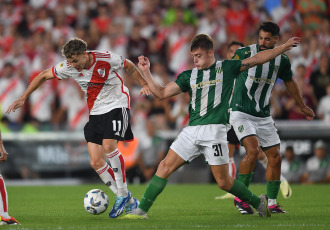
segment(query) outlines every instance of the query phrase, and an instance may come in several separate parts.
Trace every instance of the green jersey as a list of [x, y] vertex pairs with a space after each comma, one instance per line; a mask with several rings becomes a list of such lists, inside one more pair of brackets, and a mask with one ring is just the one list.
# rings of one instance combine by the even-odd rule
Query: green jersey
[[[274, 59], [262, 65], [255, 66], [241, 73], [235, 84], [234, 92], [230, 107], [234, 111], [239, 111], [258, 117], [266, 117], [270, 116], [270, 106], [269, 102], [273, 87], [278, 78], [288, 82], [292, 77], [291, 65], [287, 55], [283, 54], [278, 56]], [[259, 47], [256, 43], [250, 46], [238, 49], [232, 59], [245, 59], [253, 56], [259, 51]]]
[[189, 126], [213, 124], [228, 124], [229, 116], [229, 101], [233, 88], [235, 77], [239, 76], [241, 64], [241, 60], [227, 60], [223, 61], [216, 61], [213, 65], [206, 69], [200, 70], [196, 68], [182, 72], [177, 76], [176, 84], [180, 87], [182, 92], [188, 92], [190, 96], [189, 115]]

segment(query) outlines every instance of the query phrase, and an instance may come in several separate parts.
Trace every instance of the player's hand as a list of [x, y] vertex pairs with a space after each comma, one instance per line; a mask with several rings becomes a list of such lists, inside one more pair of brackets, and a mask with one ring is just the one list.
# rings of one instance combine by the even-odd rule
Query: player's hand
[[144, 84], [142, 88], [139, 93], [140, 96], [143, 95], [149, 96], [151, 94], [151, 90], [149, 88], [148, 84]]
[[20, 99], [12, 103], [9, 107], [6, 112], [8, 115], [11, 111], [15, 112], [16, 110], [17, 109], [23, 106], [24, 105], [24, 101]]
[[302, 108], [301, 107], [301, 111], [306, 115], [306, 119], [309, 120], [313, 120], [315, 116], [315, 115], [312, 109], [307, 106], [306, 106]]
[[290, 50], [294, 47], [298, 46], [300, 43], [301, 39], [298, 37], [293, 37], [289, 39], [285, 44], [285, 45], [288, 51], [289, 50]]
[[7, 155], [9, 154], [5, 151], [0, 151], [0, 155], [1, 153], [0, 158], [0, 162], [6, 161], [7, 159]]
[[142, 71], [146, 71], [150, 69], [150, 62], [148, 58], [142, 55], [138, 57], [139, 62], [138, 64], [138, 68]]

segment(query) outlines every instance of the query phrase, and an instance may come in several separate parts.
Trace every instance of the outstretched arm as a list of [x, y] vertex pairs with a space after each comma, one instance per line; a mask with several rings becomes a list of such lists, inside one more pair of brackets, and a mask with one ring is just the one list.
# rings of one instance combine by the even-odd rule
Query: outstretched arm
[[8, 115], [11, 111], [15, 112], [15, 110], [23, 106], [26, 100], [30, 95], [31, 94], [47, 80], [49, 80], [55, 78], [52, 73], [52, 70], [50, 69], [44, 71], [35, 77], [23, 94], [17, 101], [13, 102], [7, 110], [6, 112]]
[[242, 72], [257, 65], [263, 64], [273, 59], [279, 55], [287, 51], [292, 49], [292, 48], [297, 46], [300, 42], [300, 38], [296, 37], [294, 37], [289, 39], [286, 43], [273, 49], [268, 50], [260, 52], [253, 56], [249, 58], [242, 60], [242, 62], [240, 70]]
[[161, 85], [156, 81], [154, 79], [151, 74], [150, 69], [150, 63], [148, 58], [143, 56], [141, 56], [137, 59], [139, 59], [138, 67], [142, 72], [145, 77], [146, 80], [151, 91], [156, 98], [161, 99], [165, 99], [172, 96], [179, 94], [182, 92], [180, 87], [174, 82], [172, 82], [165, 86], [165, 87]]
[[289, 93], [295, 101], [300, 108], [302, 112], [306, 115], [306, 119], [308, 120], [312, 120], [315, 116], [315, 115], [312, 109], [305, 105], [305, 104], [298, 88], [294, 80], [292, 79], [288, 81], [284, 81], [284, 82]]
[[2, 141], [1, 132], [0, 133], [0, 161], [5, 161], [7, 160], [7, 156], [8, 154], [4, 146]]
[[124, 67], [125, 71], [131, 76], [139, 82], [142, 87], [141, 92], [140, 90], [140, 95], [142, 94], [149, 95], [151, 94], [150, 90], [145, 79], [144, 78], [142, 74], [139, 70], [135, 65], [134, 63], [127, 59], [126, 58], [126, 63]]

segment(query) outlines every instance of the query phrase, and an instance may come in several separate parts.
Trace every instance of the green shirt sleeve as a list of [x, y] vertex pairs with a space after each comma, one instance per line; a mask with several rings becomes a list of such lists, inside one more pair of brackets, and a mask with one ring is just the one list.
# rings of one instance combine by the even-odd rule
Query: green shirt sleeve
[[242, 60], [236, 60], [230, 59], [232, 60], [225, 60], [223, 63], [223, 69], [224, 73], [231, 73], [229, 74], [236, 78], [239, 76], [240, 72], [240, 71]]
[[292, 79], [293, 73], [291, 69], [291, 64], [287, 55], [282, 55], [282, 59], [280, 67], [281, 67], [278, 74], [279, 78], [283, 80], [284, 81], [288, 81]]
[[189, 88], [189, 78], [186, 77], [190, 75], [187, 74], [187, 71], [183, 71], [185, 72], [180, 73], [177, 78], [175, 82], [176, 82], [176, 84], [180, 87], [182, 92], [187, 92]]
[[246, 47], [241, 48], [237, 49], [233, 57], [232, 56], [232, 60], [242, 60], [246, 58], [246, 54], [245, 53]]

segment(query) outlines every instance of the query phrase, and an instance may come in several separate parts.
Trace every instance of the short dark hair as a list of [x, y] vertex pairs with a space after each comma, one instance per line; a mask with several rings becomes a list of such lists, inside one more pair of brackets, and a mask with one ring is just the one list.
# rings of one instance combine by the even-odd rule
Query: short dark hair
[[71, 58], [73, 54], [74, 55], [79, 55], [84, 53], [87, 49], [87, 43], [81, 39], [77, 38], [72, 38], [64, 45], [61, 51], [63, 56], [67, 58]]
[[232, 42], [228, 44], [227, 48], [229, 49], [231, 46], [238, 45], [242, 47], [244, 47], [244, 44], [240, 42], [236, 41], [232, 41]]
[[266, 32], [268, 32], [272, 34], [272, 36], [279, 36], [280, 32], [280, 28], [279, 27], [276, 23], [270, 22], [264, 22], [260, 25], [259, 29], [259, 33], [261, 29], [262, 30]]
[[191, 42], [191, 51], [192, 51], [199, 48], [203, 49], [207, 51], [209, 50], [213, 50], [213, 40], [209, 35], [205, 34], [197, 34], [199, 35], [195, 35]]
[[289, 151], [294, 152], [294, 150], [292, 146], [287, 146], [286, 149], [286, 151]]

